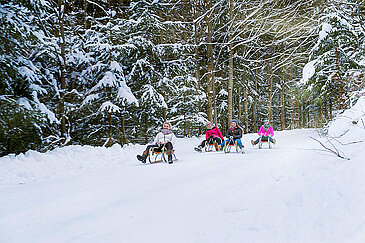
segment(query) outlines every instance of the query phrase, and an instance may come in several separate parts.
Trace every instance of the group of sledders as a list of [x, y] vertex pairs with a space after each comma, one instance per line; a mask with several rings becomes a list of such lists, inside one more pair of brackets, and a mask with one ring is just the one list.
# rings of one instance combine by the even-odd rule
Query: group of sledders
[[[213, 127], [212, 123], [208, 121], [206, 125], [207, 127], [206, 135], [206, 139], [202, 141], [202, 143], [193, 149], [199, 152], [203, 152], [203, 148], [209, 148], [205, 150], [210, 152], [209, 146], [213, 145], [216, 151], [223, 150], [229, 145], [236, 146], [237, 151], [239, 150], [243, 151], [244, 145], [243, 147], [241, 139], [242, 137], [243, 129], [238, 125], [238, 121], [234, 118], [231, 122], [231, 125], [227, 131], [226, 135], [226, 139], [224, 139], [218, 127]], [[276, 140], [273, 138], [274, 134], [272, 126], [269, 124], [269, 120], [265, 120], [258, 133], [260, 137], [255, 141], [251, 140], [251, 144], [254, 146], [260, 142], [264, 142], [269, 141], [274, 144], [276, 143]], [[224, 151], [227, 152], [227, 150]]]
[[[218, 127], [214, 127], [211, 122], [208, 121], [206, 124], [207, 129], [206, 134], [206, 139], [201, 142], [198, 146], [194, 148], [197, 152], [202, 152], [203, 148], [214, 147], [216, 151], [223, 150], [229, 146], [235, 146], [237, 150], [243, 151], [244, 146], [243, 146], [241, 141], [243, 130], [238, 124], [238, 120], [234, 119], [231, 121], [231, 125], [227, 131], [225, 140], [222, 134]], [[175, 144], [176, 138], [171, 129], [171, 123], [165, 122], [162, 129], [156, 136], [154, 140], [154, 144], [147, 146], [142, 155], [137, 155], [137, 159], [143, 163], [146, 163], [147, 158], [152, 154], [156, 153], [160, 153], [166, 162], [172, 165], [173, 161], [173, 145]], [[274, 144], [277, 142], [273, 137], [274, 133], [272, 126], [269, 124], [269, 120], [265, 120], [263, 125], [260, 128], [258, 134], [260, 137], [255, 141], [251, 140], [251, 143], [253, 146], [259, 143], [264, 142], [270, 142]], [[165, 159], [164, 155], [167, 155], [167, 159]], [[210, 151], [211, 149], [206, 149], [206, 151]]]

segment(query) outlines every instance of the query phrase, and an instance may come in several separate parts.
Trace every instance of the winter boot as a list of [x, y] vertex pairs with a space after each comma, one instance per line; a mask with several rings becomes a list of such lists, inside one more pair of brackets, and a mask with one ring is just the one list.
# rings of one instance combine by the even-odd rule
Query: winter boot
[[276, 143], [276, 139], [274, 137], [273, 142], [275, 145]]
[[171, 153], [169, 156], [168, 154], [168, 163], [171, 164], [173, 163], [172, 157]]
[[253, 140], [251, 140], [251, 141], [252, 146], [256, 145], [255, 144]]
[[202, 148], [200, 145], [196, 147], [193, 149], [198, 152], [202, 152]]
[[140, 155], [137, 155], [137, 159], [143, 163], [146, 163], [147, 156], [144, 154]]

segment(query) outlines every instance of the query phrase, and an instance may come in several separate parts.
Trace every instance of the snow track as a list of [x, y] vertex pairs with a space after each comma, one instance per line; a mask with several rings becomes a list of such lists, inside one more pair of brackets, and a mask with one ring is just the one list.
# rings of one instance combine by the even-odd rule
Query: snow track
[[350, 162], [313, 150], [321, 147], [308, 136], [317, 136], [315, 130], [296, 130], [275, 133], [278, 143], [272, 150], [252, 148], [249, 141], [257, 135], [245, 135], [243, 139], [247, 154], [201, 153], [193, 152], [193, 147], [198, 143], [199, 139], [179, 139], [176, 148], [178, 159], [173, 165], [162, 163], [143, 165], [134, 158], [145, 146], [135, 145], [122, 148], [115, 146], [109, 149], [75, 146], [57, 150], [44, 154], [33, 152], [14, 157], [9, 156], [0, 159], [0, 242], [365, 242], [365, 168], [362, 156], [355, 156]]

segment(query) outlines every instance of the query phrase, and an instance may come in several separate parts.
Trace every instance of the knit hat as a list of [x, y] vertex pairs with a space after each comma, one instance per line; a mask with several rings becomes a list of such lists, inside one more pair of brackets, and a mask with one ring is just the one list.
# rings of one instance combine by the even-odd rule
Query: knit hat
[[238, 126], [238, 122], [239, 123], [237, 119], [232, 119], [231, 124], [233, 122], [237, 124]]

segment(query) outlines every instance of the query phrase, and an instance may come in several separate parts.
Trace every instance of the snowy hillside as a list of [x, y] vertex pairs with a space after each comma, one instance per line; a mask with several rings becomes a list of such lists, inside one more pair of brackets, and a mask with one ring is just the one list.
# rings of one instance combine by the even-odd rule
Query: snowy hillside
[[[253, 134], [245, 135], [243, 140], [246, 147], [246, 154], [200, 153], [193, 152], [193, 146], [198, 143], [199, 139], [179, 139], [176, 148], [178, 159], [172, 166], [164, 163], [143, 165], [134, 158], [145, 146], [133, 145], [123, 148], [116, 146], [109, 149], [88, 147], [72, 146], [46, 153], [29, 152], [24, 155], [4, 157], [0, 159], [0, 242], [332, 242], [365, 242], [365, 184], [364, 141], [343, 146], [339, 149], [351, 160], [344, 160], [322, 150], [322, 146], [309, 136], [325, 142], [324, 138], [319, 138], [315, 130], [295, 130], [275, 133], [278, 143], [274, 149], [259, 149], [250, 145], [249, 140], [257, 137]], [[345, 136], [348, 142], [364, 140], [363, 114], [365, 103], [363, 97], [353, 109], [334, 121], [329, 130], [331, 136], [337, 136], [336, 132], [348, 130]], [[357, 118], [357, 125], [351, 122], [344, 126], [344, 119], [350, 117], [350, 121]]]

